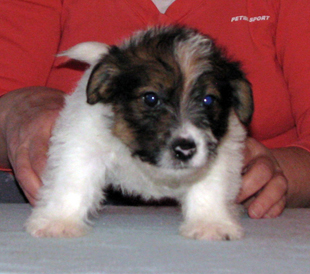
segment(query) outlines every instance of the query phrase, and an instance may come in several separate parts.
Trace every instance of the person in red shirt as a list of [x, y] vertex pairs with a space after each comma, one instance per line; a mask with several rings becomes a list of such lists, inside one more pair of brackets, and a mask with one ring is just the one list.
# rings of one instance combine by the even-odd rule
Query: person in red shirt
[[97, 41], [115, 45], [136, 31], [154, 25], [180, 24], [195, 28], [204, 33], [212, 36], [218, 45], [226, 49], [227, 55], [233, 59], [240, 61], [253, 87], [255, 110], [252, 122], [250, 126], [244, 165], [243, 184], [238, 201], [246, 206], [249, 216], [253, 218], [266, 218], [278, 216], [286, 206], [295, 207], [310, 206], [310, 56], [309, 52], [310, 38], [310, 3], [306, 0], [297, 1], [291, 0], [257, 1], [251, 0], [232, 1], [174, 0], [167, 1], [153, 0], [103, 0], [99, 1], [79, 0], [46, 0], [10, 1], [0, 0], [0, 66], [0, 157], [0, 167], [4, 170], [12, 170], [30, 203], [35, 204], [37, 192], [41, 185], [40, 176], [45, 165], [48, 142], [55, 120], [63, 105], [64, 94], [72, 92], [84, 69], [78, 64], [63, 65], [62, 60], [55, 55], [83, 41]]

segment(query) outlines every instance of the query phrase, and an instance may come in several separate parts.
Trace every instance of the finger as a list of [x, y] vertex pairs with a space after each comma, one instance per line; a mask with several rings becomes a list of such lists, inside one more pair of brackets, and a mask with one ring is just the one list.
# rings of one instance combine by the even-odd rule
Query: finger
[[255, 194], [261, 189], [263, 188], [266, 183], [270, 181], [273, 175], [274, 169], [274, 164], [272, 160], [267, 157], [262, 156], [255, 159], [248, 168], [243, 176], [241, 190], [236, 202], [241, 203], [248, 199]]
[[254, 195], [249, 198], [242, 202], [243, 207], [246, 209], [248, 209], [253, 202], [256, 198]]
[[250, 217], [256, 219], [261, 218], [269, 212], [273, 206], [277, 204], [286, 195], [287, 189], [287, 181], [285, 177], [284, 177], [282, 173], [278, 172], [262, 190], [258, 196], [248, 208], [248, 213]]
[[24, 193], [29, 203], [33, 206], [35, 206], [37, 201], [37, 199], [36, 199], [31, 196], [27, 192], [23, 190]]
[[279, 202], [272, 206], [270, 210], [262, 217], [264, 218], [275, 218], [281, 215], [285, 208], [286, 204], [286, 196], [283, 196], [280, 200]]
[[45, 168], [47, 159], [48, 143], [49, 142], [44, 139], [37, 139], [30, 145], [29, 150], [29, 155], [30, 161], [32, 168], [37, 175], [39, 178]]
[[14, 171], [16, 178], [24, 192], [27, 198], [31, 204], [34, 204], [36, 200], [38, 190], [42, 184], [40, 179], [37, 175], [33, 170], [30, 163], [29, 158], [29, 149], [28, 149], [24, 147], [23, 148], [19, 148], [19, 149], [16, 156], [16, 160], [13, 166]]

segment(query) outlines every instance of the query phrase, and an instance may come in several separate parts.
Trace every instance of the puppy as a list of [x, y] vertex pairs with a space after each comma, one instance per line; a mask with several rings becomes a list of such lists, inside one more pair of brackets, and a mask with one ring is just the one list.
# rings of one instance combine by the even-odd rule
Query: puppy
[[246, 132], [245, 127], [250, 121], [253, 112], [251, 87], [237, 63], [228, 61], [210, 38], [192, 29], [176, 26], [150, 28], [140, 32], [119, 46], [109, 46], [94, 42], [81, 43], [63, 54], [90, 65], [78, 85], [75, 92], [66, 98], [66, 104], [57, 121], [51, 138], [47, 166], [42, 178], [44, 185], [40, 191], [40, 199], [26, 223], [26, 230], [36, 237], [75, 237], [84, 235], [89, 229], [89, 215], [95, 213], [104, 199], [103, 189], [111, 185], [133, 195], [138, 194], [147, 199], [173, 198], [181, 203], [184, 219], [179, 232], [187, 238], [213, 240], [229, 240], [240, 239], [243, 235], [243, 230], [238, 221], [238, 210], [234, 202], [241, 185], [242, 154]]

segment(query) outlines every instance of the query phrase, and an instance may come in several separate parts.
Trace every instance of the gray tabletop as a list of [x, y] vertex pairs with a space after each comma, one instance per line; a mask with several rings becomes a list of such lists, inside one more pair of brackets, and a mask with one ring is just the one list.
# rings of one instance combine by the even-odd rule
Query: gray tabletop
[[253, 220], [245, 216], [241, 219], [246, 231], [245, 239], [239, 241], [223, 242], [213, 242], [189, 240], [179, 236], [177, 232], [181, 217], [179, 210], [174, 207], [135, 207], [109, 206], [104, 209], [96, 221], [92, 232], [85, 237], [73, 239], [38, 239], [30, 237], [23, 229], [23, 224], [30, 212], [30, 206], [26, 204], [0, 204], [0, 273], [144, 273], [243, 273], [248, 274], [265, 273], [278, 273], [301, 274], [310, 273], [310, 209], [287, 209], [282, 216], [276, 219], [264, 220]]

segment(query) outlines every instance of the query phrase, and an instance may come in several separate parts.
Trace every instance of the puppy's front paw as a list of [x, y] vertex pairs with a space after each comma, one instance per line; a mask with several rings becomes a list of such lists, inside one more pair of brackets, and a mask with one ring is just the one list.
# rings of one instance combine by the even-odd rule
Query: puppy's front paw
[[26, 231], [35, 237], [46, 237], [65, 238], [80, 237], [86, 234], [90, 229], [90, 227], [82, 221], [75, 221], [67, 219], [66, 220], [62, 219], [52, 219], [38, 218], [30, 217], [25, 225]]
[[242, 238], [244, 234], [243, 228], [237, 223], [213, 222], [208, 223], [208, 222], [201, 221], [199, 222], [186, 222], [180, 226], [180, 234], [185, 237], [193, 239], [204, 240], [237, 240]]

